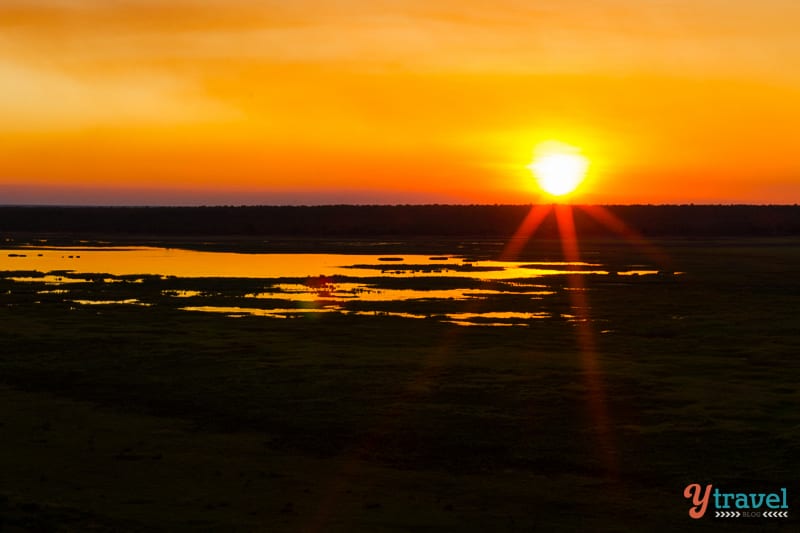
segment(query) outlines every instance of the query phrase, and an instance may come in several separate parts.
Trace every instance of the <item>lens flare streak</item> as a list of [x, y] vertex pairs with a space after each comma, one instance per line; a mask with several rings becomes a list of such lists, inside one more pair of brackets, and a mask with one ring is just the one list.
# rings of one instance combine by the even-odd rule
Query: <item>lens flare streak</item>
[[[618, 468], [606, 398], [602, 372], [599, 362], [594, 333], [590, 319], [590, 307], [585, 289], [583, 276], [568, 273], [568, 285], [574, 289], [567, 292], [577, 328], [577, 341], [580, 352], [587, 397], [587, 405], [593, 426], [596, 444], [606, 471], [612, 477], [616, 477]], [[564, 257], [566, 261], [575, 262], [580, 261], [580, 253], [571, 206], [560, 205], [555, 208]]]

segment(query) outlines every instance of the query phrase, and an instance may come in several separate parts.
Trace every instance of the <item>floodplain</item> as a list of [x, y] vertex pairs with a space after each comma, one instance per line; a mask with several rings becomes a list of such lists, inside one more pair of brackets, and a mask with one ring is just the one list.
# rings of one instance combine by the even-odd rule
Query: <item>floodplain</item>
[[[797, 238], [659, 239], [647, 250], [620, 240], [581, 240], [581, 261], [565, 261], [558, 240], [532, 240], [513, 261], [499, 261], [505, 243], [495, 240], [328, 241], [289, 251], [270, 242], [91, 240], [55, 243], [25, 238], [6, 239], [0, 259], [0, 395], [1, 467], [0, 524], [4, 530], [101, 531], [545, 531], [720, 530], [719, 520], [690, 520], [683, 488], [692, 482], [736, 485], [791, 484], [800, 470], [800, 320], [798, 316], [800, 242]], [[725, 530], [752, 530], [752, 523], [724, 523]], [[762, 530], [787, 526], [785, 521], [759, 521]]]

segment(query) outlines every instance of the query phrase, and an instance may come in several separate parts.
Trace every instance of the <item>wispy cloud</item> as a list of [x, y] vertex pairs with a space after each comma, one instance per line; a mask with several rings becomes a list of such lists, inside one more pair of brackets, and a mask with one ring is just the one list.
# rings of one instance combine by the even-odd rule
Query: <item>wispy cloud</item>
[[787, 63], [795, 64], [800, 51], [794, 21], [800, 19], [800, 3], [776, 0], [757, 3], [674, 0], [655, 2], [616, 0], [601, 3], [578, 0], [533, 3], [511, 0], [461, 2], [310, 0], [250, 2], [213, 0], [195, 1], [10, 1], [0, 5], [3, 53], [59, 65], [100, 64], [111, 61], [199, 61], [218, 58], [251, 58], [268, 62], [343, 63], [371, 68], [381, 64], [412, 70], [512, 72], [677, 71], [696, 74], [715, 71], [725, 75], [769, 73], [777, 77], [788, 76]]

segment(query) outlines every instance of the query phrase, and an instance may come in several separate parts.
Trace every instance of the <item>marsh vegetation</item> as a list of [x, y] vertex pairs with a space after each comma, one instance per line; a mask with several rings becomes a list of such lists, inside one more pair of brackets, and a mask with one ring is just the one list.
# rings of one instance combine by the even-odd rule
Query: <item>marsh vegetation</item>
[[[391, 241], [325, 241], [325, 252], [372, 253], [371, 257], [404, 257], [403, 261], [365, 261], [356, 256], [339, 270], [245, 276], [188, 276], [75, 268], [38, 269], [27, 266], [47, 251], [38, 240], [8, 240], [5, 257], [21, 266], [0, 273], [1, 388], [0, 520], [7, 530], [51, 530], [430, 531], [635, 530], [717, 529], [714, 521], [690, 521], [682, 491], [688, 483], [790, 483], [800, 469], [799, 321], [797, 311], [800, 241], [793, 239], [664, 240], [654, 243], [670, 261], [659, 265], [639, 248], [617, 241], [582, 241], [583, 265], [562, 265], [560, 243], [536, 240], [521, 253], [513, 276], [491, 276], [502, 242], [489, 240]], [[91, 240], [72, 253], [72, 266], [87, 260], [98, 243]], [[236, 253], [235, 245], [211, 242], [195, 247]], [[276, 251], [264, 243], [247, 242], [239, 251]]]

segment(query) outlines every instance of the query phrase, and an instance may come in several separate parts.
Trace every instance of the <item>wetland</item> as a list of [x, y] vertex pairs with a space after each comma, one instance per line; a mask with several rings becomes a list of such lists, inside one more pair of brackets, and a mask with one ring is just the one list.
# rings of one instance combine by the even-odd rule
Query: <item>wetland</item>
[[[582, 240], [581, 261], [565, 262], [560, 241], [536, 238], [512, 261], [499, 261], [505, 242], [495, 239], [190, 239], [8, 235], [0, 257], [0, 406], [1, 445], [0, 528], [11, 531], [431, 531], [634, 530], [719, 529], [719, 522], [689, 520], [683, 489], [688, 483], [791, 484], [800, 470], [800, 323], [798, 316], [800, 241], [796, 237], [666, 238], [651, 240], [659, 255], [619, 239]], [[787, 523], [761, 522], [758, 527], [775, 529]], [[730, 523], [725, 530], [753, 526]]]

